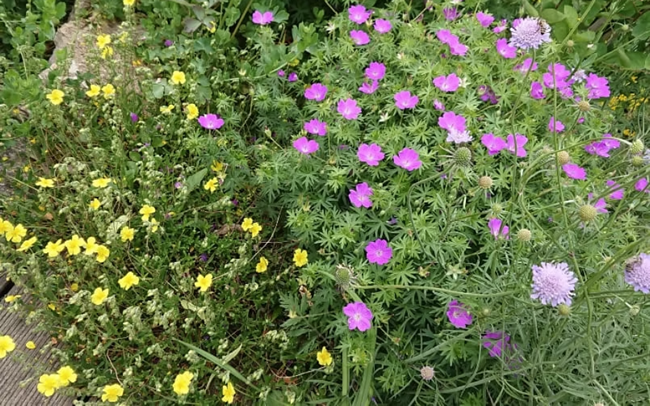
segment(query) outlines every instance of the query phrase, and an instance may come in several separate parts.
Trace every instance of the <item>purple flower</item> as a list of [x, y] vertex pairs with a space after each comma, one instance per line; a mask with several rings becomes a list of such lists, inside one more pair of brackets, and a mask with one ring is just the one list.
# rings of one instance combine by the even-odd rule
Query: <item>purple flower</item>
[[609, 153], [610, 150], [620, 147], [620, 142], [612, 137], [612, 134], [606, 133], [601, 141], [594, 142], [585, 146], [585, 151], [592, 155], [597, 155], [606, 158], [610, 156]]
[[204, 253], [199, 256], [199, 260], [202, 262], [207, 262], [209, 257], [208, 258], [208, 254]]
[[580, 117], [577, 121], [578, 124], [580, 124], [584, 123], [585, 119], [584, 117]]
[[262, 13], [260, 11], [256, 10], [252, 15], [252, 19], [253, 23], [261, 25], [265, 25], [269, 24], [273, 21], [274, 17], [273, 12], [269, 11]]
[[507, 25], [507, 20], [503, 19], [498, 24], [492, 31], [497, 34], [502, 32], [506, 29]]
[[422, 163], [419, 159], [419, 154], [414, 150], [408, 148], [404, 148], [399, 152], [397, 156], [393, 156], [393, 160], [396, 165], [401, 167], [409, 171], [415, 170], [421, 167]]
[[449, 31], [444, 29], [440, 30], [439, 29], [436, 33], [437, 38], [443, 43], [448, 45], [455, 42], [458, 42], [458, 38]]
[[139, 118], [137, 114], [132, 112], [131, 114], [130, 112], [130, 118], [133, 123], [134, 123], [138, 122]]
[[464, 304], [458, 302], [457, 300], [452, 300], [448, 305], [447, 317], [451, 324], [457, 328], [461, 328], [463, 329], [472, 324], [472, 317], [466, 309]]
[[166, 47], [170, 47], [175, 43], [171, 40], [168, 39], [164, 41], [164, 46]]
[[472, 138], [466, 128], [465, 124], [466, 120], [463, 116], [457, 115], [453, 112], [446, 112], [437, 120], [440, 127], [448, 131], [446, 142], [453, 142], [457, 144], [466, 142], [470, 142]]
[[298, 78], [297, 73], [293, 72], [289, 74], [287, 80], [290, 82], [294, 82], [298, 80]]
[[565, 129], [565, 127], [561, 121], [555, 119], [555, 117], [551, 117], [551, 118], [548, 125], [549, 131], [554, 132], [560, 133], [561, 132]]
[[492, 15], [481, 12], [476, 13], [476, 17], [478, 21], [481, 25], [482, 26], [487, 28], [488, 27], [493, 23], [495, 18]]
[[457, 90], [460, 84], [460, 80], [455, 73], [451, 73], [450, 75], [446, 76], [443, 75], [438, 77], [434, 78], [433, 83], [436, 87], [445, 92], [453, 92]]
[[445, 108], [444, 104], [437, 99], [435, 99], [433, 103], [435, 109], [439, 111], [444, 111], [445, 109]]
[[463, 56], [466, 54], [469, 48], [466, 45], [462, 44], [456, 38], [456, 41], [449, 44], [450, 48], [450, 52], [452, 55]]
[[358, 151], [357, 155], [360, 161], [365, 163], [371, 166], [378, 166], [379, 161], [383, 160], [385, 156], [381, 149], [380, 145], [374, 144], [368, 145], [364, 143], [360, 145]]
[[318, 119], [313, 119], [304, 124], [304, 129], [309, 133], [314, 135], [325, 136], [327, 133], [327, 123], [319, 121]]
[[498, 98], [490, 86], [486, 85], [482, 85], [478, 87], [478, 92], [482, 101], [488, 101], [492, 104], [497, 104], [498, 102]]
[[370, 263], [374, 263], [379, 265], [383, 265], [387, 264], [392, 257], [392, 250], [387, 241], [382, 239], [379, 239], [368, 243], [365, 249], [366, 253], [366, 258]]
[[370, 309], [362, 302], [353, 302], [355, 303], [350, 303], [343, 308], [343, 312], [348, 318], [348, 324], [349, 330], [357, 329], [362, 332], [367, 330], [371, 328], [371, 322], [373, 318], [373, 315]]
[[503, 57], [507, 59], [511, 59], [516, 57], [516, 48], [512, 46], [508, 45], [508, 40], [504, 38], [500, 38], [502, 39], [497, 40], [496, 45], [497, 52]]
[[507, 148], [507, 144], [505, 140], [501, 137], [495, 136], [491, 133], [486, 133], [481, 138], [481, 142], [488, 150], [488, 155], [493, 155], [497, 154], [502, 150]]
[[574, 273], [569, 270], [568, 264], [564, 263], [548, 263], [542, 262], [539, 266], [535, 265], [532, 266], [533, 291], [531, 295], [531, 299], [539, 299], [542, 304], [550, 304], [554, 307], [560, 304], [570, 305], [572, 301], [571, 297], [574, 295], [574, 291], [577, 280]]
[[176, 189], [180, 189], [183, 186], [181, 182], [176, 182], [174, 185], [174, 186]]
[[637, 257], [629, 261], [626, 267], [625, 276], [624, 275], [625, 282], [632, 286], [635, 291], [640, 291], [646, 294], [650, 293], [650, 255], [641, 252]]
[[498, 239], [499, 235], [503, 235], [506, 239], [508, 238], [509, 228], [508, 226], [503, 226], [502, 228], [502, 222], [500, 219], [496, 218], [491, 218], [488, 222], [488, 228], [490, 229], [490, 233], [494, 236], [495, 240]]
[[586, 81], [586, 87], [589, 91], [588, 97], [591, 99], [596, 99], [610, 96], [610, 91], [607, 78], [598, 76], [592, 73], [587, 76]]
[[543, 87], [541, 83], [535, 81], [531, 83], [531, 91], [530, 93], [532, 98], [537, 99], [544, 99], [545, 97], [543, 90]]
[[285, 71], [283, 70], [279, 70], [277, 73], [279, 77], [284, 77], [285, 75]]
[[454, 8], [447, 8], [443, 9], [443, 14], [446, 20], [449, 21], [453, 21], [457, 18], [458, 18], [460, 14], [458, 12], [457, 8], [453, 7]]
[[368, 68], [365, 69], [365, 75], [368, 79], [375, 80], [380, 80], [384, 78], [386, 70], [386, 68], [384, 64], [377, 62], [371, 62]]
[[360, 107], [358, 107], [357, 102], [353, 99], [347, 99], [338, 101], [337, 110], [345, 119], [350, 120], [356, 120], [362, 111]]
[[585, 169], [581, 167], [576, 164], [570, 163], [568, 163], [564, 165], [563, 164], [562, 168], [565, 173], [568, 177], [572, 179], [585, 180], [586, 178], [586, 173]]
[[349, 35], [355, 44], [360, 46], [368, 44], [370, 41], [368, 34], [363, 31], [357, 30], [352, 30]]
[[537, 49], [544, 43], [550, 43], [551, 41], [550, 34], [551, 28], [543, 19], [527, 17], [527, 18], [522, 19], [510, 29], [511, 33], [510, 45], [524, 50], [531, 49], [529, 48]]
[[524, 147], [528, 140], [526, 136], [519, 134], [515, 134], [514, 138], [512, 134], [509, 134], [506, 140], [507, 148], [511, 153], [515, 153], [515, 140], [516, 142], [516, 157], [526, 157], [527, 153]]
[[293, 142], [293, 147], [298, 151], [303, 154], [307, 155], [313, 153], [319, 149], [319, 144], [313, 140], [309, 140], [305, 137], [301, 137]]
[[361, 87], [358, 88], [359, 91], [366, 94], [372, 94], [378, 89], [379, 83], [377, 80], [374, 80], [370, 83], [364, 82]]
[[569, 86], [566, 80], [568, 79], [571, 73], [564, 65], [557, 63], [548, 66], [548, 72], [544, 73], [542, 77], [545, 86], [550, 89], [557, 88], [561, 89]]
[[621, 188], [617, 190], [609, 195], [609, 198], [613, 200], [619, 200], [623, 199], [624, 195], [624, 189], [618, 184], [612, 180], [606, 180], [606, 185], [613, 189]]
[[357, 5], [349, 8], [348, 11], [349, 16], [349, 20], [357, 24], [362, 24], [366, 22], [373, 12], [367, 10], [363, 5]]
[[642, 192], [650, 193], [650, 189], [647, 189], [648, 183], [649, 183], [647, 178], [640, 178], [635, 184], [635, 190]]
[[305, 98], [311, 100], [322, 101], [327, 96], [328, 88], [320, 83], [315, 83], [306, 89], [304, 94]]
[[376, 21], [375, 19], [374, 27], [375, 31], [381, 34], [383, 34], [387, 33], [392, 29], [392, 25], [390, 21], [389, 20], [381, 19], [377, 19]]
[[199, 117], [198, 120], [199, 124], [204, 128], [211, 130], [216, 129], [220, 129], [224, 124], [224, 120], [220, 116], [213, 114], [207, 114]]
[[394, 98], [396, 107], [402, 110], [407, 109], [411, 109], [415, 107], [418, 103], [419, 99], [417, 95], [413, 95], [408, 91], [400, 91], [394, 95]]
[[483, 336], [483, 347], [488, 349], [488, 353], [490, 357], [501, 357], [502, 353], [511, 351], [516, 348], [516, 345], [510, 343], [510, 336], [500, 331], [495, 332], [487, 331]]
[[[516, 65], [513, 69], [513, 70], [517, 70], [523, 74], [525, 74], [529, 71], [535, 71], [538, 69], [538, 65], [535, 61], [534, 63], [532, 58], [527, 58], [522, 64]], [[532, 63], [532, 68], [531, 66]]]
[[357, 184], [354, 190], [350, 189], [349, 198], [352, 204], [357, 208], [362, 207], [369, 208], [372, 206], [372, 202], [369, 197], [373, 195], [373, 191], [366, 182]]

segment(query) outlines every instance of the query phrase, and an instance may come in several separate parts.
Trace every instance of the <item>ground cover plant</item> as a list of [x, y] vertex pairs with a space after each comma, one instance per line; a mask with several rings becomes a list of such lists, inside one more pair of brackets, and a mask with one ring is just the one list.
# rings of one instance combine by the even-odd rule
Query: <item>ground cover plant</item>
[[[13, 134], [28, 136], [34, 160], [13, 177], [14, 195], [2, 201], [2, 270], [28, 294], [4, 298], [6, 308], [28, 311], [28, 318], [53, 334], [62, 369], [39, 371], [38, 390], [46, 397], [61, 391], [85, 402], [167, 404], [329, 404], [333, 405], [642, 404], [648, 399], [648, 293], [650, 289], [649, 193], [650, 161], [643, 115], [645, 99], [611, 82], [595, 64], [595, 49], [566, 46], [544, 20], [532, 16], [499, 21], [478, 3], [427, 4], [416, 11], [409, 2], [393, 1], [381, 8], [352, 4], [323, 24], [293, 26], [289, 42], [285, 23], [292, 17], [279, 5], [232, 2], [198, 5], [178, 1], [161, 8], [154, 2], [125, 0], [115, 12], [126, 20], [115, 33], [98, 32], [92, 40], [91, 70], [70, 78], [63, 62], [21, 108], [5, 112], [4, 122]], [[12, 338], [0, 331], [0, 359], [20, 352]], [[639, 77], [622, 73], [616, 83], [637, 82]]]

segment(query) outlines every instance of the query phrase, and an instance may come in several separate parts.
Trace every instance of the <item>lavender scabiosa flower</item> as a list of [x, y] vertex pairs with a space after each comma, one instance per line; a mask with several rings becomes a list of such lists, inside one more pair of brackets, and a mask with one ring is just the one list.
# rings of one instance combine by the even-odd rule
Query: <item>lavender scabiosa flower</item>
[[625, 276], [624, 275], [625, 282], [632, 286], [635, 291], [640, 291], [646, 294], [650, 293], [650, 254], [642, 253], [635, 258], [629, 261], [626, 267]]
[[467, 328], [472, 322], [472, 317], [466, 309], [464, 304], [460, 303], [456, 300], [452, 300], [448, 305], [448, 310], [446, 314], [451, 324], [458, 328]]
[[574, 273], [569, 270], [568, 264], [564, 263], [547, 263], [543, 262], [539, 265], [532, 265], [533, 278], [531, 299], [539, 299], [542, 304], [550, 304], [554, 307], [560, 304], [571, 305], [572, 298], [577, 280]]
[[537, 50], [542, 44], [551, 42], [550, 34], [551, 28], [543, 19], [528, 17], [527, 18], [521, 19], [517, 25], [512, 24], [511, 33], [510, 45], [525, 50], [532, 48]]

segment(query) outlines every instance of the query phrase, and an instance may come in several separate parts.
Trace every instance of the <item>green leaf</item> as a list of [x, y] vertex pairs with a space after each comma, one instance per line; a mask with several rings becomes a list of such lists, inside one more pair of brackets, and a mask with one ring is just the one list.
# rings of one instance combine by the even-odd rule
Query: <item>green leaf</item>
[[195, 31], [201, 26], [201, 22], [199, 20], [187, 17], [183, 22], [184, 26], [184, 31], [188, 33], [191, 33]]
[[538, 11], [535, 7], [531, 5], [529, 1], [525, 0], [523, 0], [523, 6], [527, 14], [531, 15], [529, 16], [537, 17], [539, 16], [539, 12]]
[[228, 7], [225, 14], [225, 22], [227, 27], [233, 26], [237, 21], [239, 18], [241, 14], [239, 8], [235, 7]]
[[187, 178], [186, 187], [187, 185], [188, 192], [190, 192], [196, 188], [201, 182], [207, 173], [207, 168], [205, 168]]
[[559, 22], [565, 19], [565, 15], [560, 12], [554, 9], [550, 8], [551, 9], [546, 9], [541, 12], [541, 17], [545, 20], [550, 24], [554, 24]]
[[214, 51], [210, 44], [210, 39], [206, 37], [201, 37], [201, 38], [195, 41], [194, 44], [194, 50], [198, 52], [203, 52], [209, 55], [214, 52]]
[[564, 7], [564, 14], [569, 27], [573, 29], [575, 27], [579, 25], [579, 17], [577, 12], [572, 6], [566, 5]]
[[156, 99], [161, 99], [164, 95], [165, 87], [163, 84], [159, 83], [154, 83], [152, 87], [152, 91], [153, 95]]
[[640, 40], [646, 39], [650, 37], [650, 12], [646, 12], [637, 20], [632, 32], [633, 36]]

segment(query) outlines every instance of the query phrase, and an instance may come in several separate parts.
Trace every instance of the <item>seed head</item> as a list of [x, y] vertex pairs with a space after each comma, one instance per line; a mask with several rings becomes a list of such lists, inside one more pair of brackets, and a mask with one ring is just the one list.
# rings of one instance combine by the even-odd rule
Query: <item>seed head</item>
[[573, 40], [568, 40], [566, 45], [567, 45], [568, 48], [572, 48], [575, 44]]
[[497, 216], [503, 211], [503, 207], [502, 205], [498, 203], [494, 203], [491, 207], [491, 212], [496, 216]]
[[471, 161], [472, 157], [471, 151], [467, 148], [465, 147], [461, 147], [455, 152], [454, 156], [454, 160], [457, 165], [467, 167], [471, 165]]
[[645, 162], [643, 157], [639, 155], [635, 155], [632, 157], [631, 164], [636, 167], [640, 167], [644, 165]]
[[562, 316], [569, 316], [571, 312], [571, 307], [568, 305], [564, 304], [560, 304], [558, 307], [558, 313]]
[[423, 366], [420, 371], [422, 379], [426, 381], [429, 381], [433, 379], [435, 375], [435, 372], [433, 368], [429, 366]]
[[581, 206], [579, 210], [579, 216], [582, 221], [587, 222], [591, 221], [595, 219], [597, 215], [597, 210], [594, 206], [589, 204], [584, 204], [586, 205]]
[[633, 141], [630, 148], [630, 152], [633, 154], [638, 154], [642, 153], [644, 149], [644, 145], [642, 141], [638, 139], [634, 141]]
[[586, 100], [582, 100], [577, 103], [579, 110], [583, 112], [586, 112], [590, 110], [590, 103]]
[[557, 153], [558, 162], [561, 166], [566, 164], [570, 162], [570, 155], [565, 151], [561, 151]]
[[517, 238], [518, 240], [523, 242], [527, 242], [531, 240], [532, 234], [530, 230], [524, 228], [524, 229], [519, 230], [519, 231], [517, 234]]
[[481, 189], [486, 189], [486, 190], [492, 187], [493, 183], [491, 177], [487, 176], [483, 176], [479, 178], [478, 184]]
[[335, 272], [335, 281], [341, 290], [345, 290], [349, 288], [351, 284], [353, 284], [356, 279], [352, 268], [344, 265], [338, 265]]

